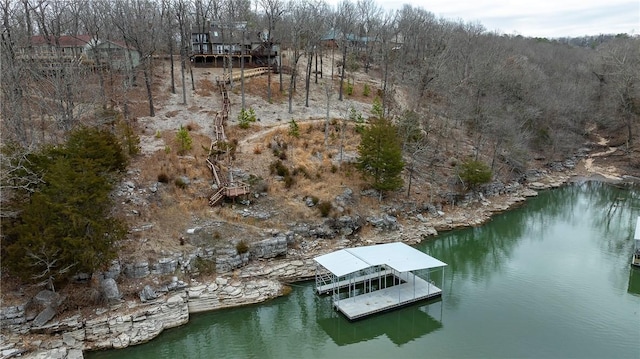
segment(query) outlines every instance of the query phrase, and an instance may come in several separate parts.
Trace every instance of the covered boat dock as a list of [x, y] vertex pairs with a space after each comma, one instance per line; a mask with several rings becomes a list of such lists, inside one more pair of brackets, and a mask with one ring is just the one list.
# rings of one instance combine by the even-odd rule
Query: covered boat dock
[[444, 268], [447, 264], [403, 243], [389, 243], [385, 244], [343, 249], [314, 258], [316, 262], [316, 291], [320, 294], [331, 294], [334, 308], [342, 313], [350, 320], [360, 319], [373, 314], [404, 306], [418, 301], [441, 296], [442, 290], [435, 286], [431, 278], [432, 272], [440, 270], [444, 283]]
[[640, 267], [640, 217], [638, 217], [637, 220], [634, 237], [634, 252], [632, 256], [632, 260], [631, 263], [633, 266]]

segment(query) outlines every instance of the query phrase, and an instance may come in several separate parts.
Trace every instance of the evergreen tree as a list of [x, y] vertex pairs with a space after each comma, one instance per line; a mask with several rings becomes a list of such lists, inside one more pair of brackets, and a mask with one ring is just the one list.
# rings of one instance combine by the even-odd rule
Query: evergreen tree
[[33, 193], [15, 197], [27, 200], [13, 202], [17, 218], [3, 223], [2, 254], [3, 264], [13, 272], [28, 281], [46, 284], [53, 289], [54, 283], [62, 281], [74, 273], [95, 271], [116, 255], [114, 243], [125, 236], [125, 226], [110, 215], [112, 204], [109, 196], [117, 173], [126, 168], [126, 158], [116, 138], [111, 133], [92, 129], [83, 128], [73, 132], [64, 146], [46, 148], [30, 157], [30, 163], [34, 172], [43, 174], [42, 183], [31, 189]]
[[492, 172], [490, 167], [484, 163], [480, 161], [474, 160], [469, 160], [464, 162], [460, 166], [460, 171], [459, 176], [465, 188], [473, 189], [474, 190], [483, 184], [490, 182], [492, 177]]
[[370, 179], [372, 187], [382, 192], [399, 189], [403, 185], [403, 181], [400, 175], [404, 167], [404, 163], [402, 159], [401, 144], [396, 128], [389, 120], [382, 117], [374, 118], [369, 127], [364, 129], [361, 138], [361, 142], [358, 148], [359, 157], [357, 167], [361, 172], [365, 178]]

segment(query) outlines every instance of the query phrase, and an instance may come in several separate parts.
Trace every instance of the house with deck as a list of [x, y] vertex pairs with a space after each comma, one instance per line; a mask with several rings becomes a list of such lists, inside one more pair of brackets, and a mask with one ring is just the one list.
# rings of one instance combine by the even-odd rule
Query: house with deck
[[121, 70], [134, 68], [139, 65], [140, 61], [139, 53], [122, 42], [109, 40], [101, 40], [87, 34], [80, 35], [40, 36], [32, 36], [27, 44], [20, 47], [17, 52], [17, 59], [30, 63], [33, 68], [43, 71], [55, 71], [65, 68], [91, 69], [102, 68]]
[[243, 58], [246, 66], [250, 67], [257, 66], [265, 66], [277, 64], [281, 45], [272, 39], [268, 39], [267, 31], [257, 31], [247, 28], [246, 22], [214, 22], [203, 27], [193, 28], [191, 34], [191, 61], [196, 64], [206, 64], [221, 68], [227, 61], [232, 61], [234, 66], [239, 66]]

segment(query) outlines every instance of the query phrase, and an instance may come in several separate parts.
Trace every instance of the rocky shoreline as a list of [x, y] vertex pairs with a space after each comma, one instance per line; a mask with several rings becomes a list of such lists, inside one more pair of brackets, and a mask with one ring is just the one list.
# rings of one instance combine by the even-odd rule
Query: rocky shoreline
[[[559, 187], [568, 182], [603, 179], [599, 177], [590, 178], [578, 177], [573, 173], [557, 172], [553, 175], [545, 174], [524, 186], [517, 184], [501, 195], [487, 198], [481, 196], [450, 213], [440, 212], [435, 216], [426, 218], [419, 213], [392, 229], [381, 230], [371, 237], [363, 238], [358, 237], [321, 241], [304, 240], [294, 248], [287, 245], [289, 235], [274, 234], [274, 238], [258, 248], [257, 260], [242, 259], [242, 255], [232, 256], [221, 262], [226, 271], [217, 270], [214, 278], [206, 282], [191, 280], [189, 284], [179, 281], [174, 277], [164, 293], [145, 287], [138, 300], [118, 301], [109, 307], [96, 309], [95, 315], [83, 318], [79, 314], [51, 323], [33, 326], [38, 318], [27, 318], [24, 305], [13, 306], [0, 308], [0, 318], [3, 329], [0, 347], [0, 358], [22, 357], [37, 358], [83, 358], [83, 351], [114, 349], [140, 344], [153, 339], [165, 329], [187, 324], [191, 313], [195, 313], [262, 302], [287, 293], [287, 283], [313, 278], [315, 271], [314, 257], [340, 248], [396, 241], [414, 244], [443, 231], [464, 227], [481, 225], [495, 214], [509, 209], [525, 201], [527, 197], [536, 196], [538, 190]], [[152, 272], [147, 268], [141, 268], [142, 273]], [[241, 263], [229, 264], [230, 259]], [[157, 272], [159, 264], [152, 266]], [[621, 178], [613, 182], [627, 181]]]

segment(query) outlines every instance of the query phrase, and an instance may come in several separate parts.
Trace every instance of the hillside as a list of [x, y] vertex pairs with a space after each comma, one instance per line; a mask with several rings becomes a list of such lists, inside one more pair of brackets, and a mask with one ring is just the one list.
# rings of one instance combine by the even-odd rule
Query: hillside
[[[357, 215], [363, 218], [389, 212], [404, 220], [403, 209], [430, 207], [445, 211], [454, 210], [452, 200], [456, 185], [456, 164], [472, 154], [471, 141], [463, 128], [453, 125], [453, 120], [425, 113], [421, 116], [431, 116], [439, 147], [434, 149], [430, 163], [417, 162], [411, 181], [411, 193], [407, 195], [408, 173], [404, 175], [406, 187], [395, 193], [388, 193], [382, 202], [374, 195], [362, 195], [367, 187], [351, 164], [357, 154], [358, 135], [354, 132], [353, 124], [347, 124], [342, 133], [343, 120], [352, 108], [369, 117], [373, 96], [361, 96], [364, 83], [376, 90], [379, 81], [375, 74], [356, 73], [354, 94], [338, 102], [337, 81], [330, 99], [330, 131], [328, 147], [324, 145], [324, 128], [326, 113], [326, 79], [312, 85], [309, 108], [304, 106], [304, 83], [300, 79], [294, 99], [293, 113], [289, 114], [286, 94], [278, 91], [278, 75], [273, 76], [274, 96], [271, 103], [266, 102], [266, 74], [246, 81], [245, 105], [254, 109], [259, 120], [245, 131], [237, 126], [237, 117], [241, 104], [240, 83], [235, 83], [230, 95], [231, 111], [225, 131], [230, 142], [237, 143], [233, 161], [228, 164], [234, 175], [252, 183], [252, 194], [246, 200], [209, 207], [207, 198], [213, 193], [211, 172], [205, 162], [213, 134], [213, 117], [221, 108], [221, 99], [214, 80], [222, 74], [222, 69], [194, 68], [193, 75], [196, 91], [187, 90], [187, 105], [182, 105], [181, 82], [177, 81], [177, 94], [160, 99], [156, 117], [139, 117], [137, 123], [141, 140], [142, 154], [133, 161], [119, 193], [119, 211], [127, 218], [132, 230], [120, 253], [123, 259], [157, 258], [172, 252], [188, 252], [201, 245], [227, 246], [240, 240], [252, 241], [261, 239], [267, 231], [287, 231], [301, 223], [320, 223], [324, 220], [316, 206], [309, 206], [309, 197], [333, 203], [330, 217]], [[631, 171], [623, 166], [626, 160], [621, 150], [614, 150], [606, 156], [596, 156], [578, 166], [577, 170], [587, 175], [591, 172], [616, 173], [619, 167], [625, 174]], [[185, 233], [191, 228], [214, 225], [218, 228], [211, 243], [191, 243]], [[194, 141], [192, 148], [186, 155], [177, 156], [176, 132], [182, 126], [188, 128]], [[270, 166], [279, 160], [294, 174], [295, 182], [288, 189], [282, 178], [270, 172]], [[606, 150], [608, 145], [621, 146], [615, 132], [606, 139], [595, 138], [590, 145], [595, 152]], [[155, 84], [158, 94], [170, 88], [167, 70], [159, 73]], [[528, 166], [534, 174], [548, 169], [548, 160], [533, 160]], [[335, 198], [344, 193], [345, 189], [353, 191], [353, 198], [346, 207], [336, 203]], [[288, 133], [292, 118], [299, 126], [300, 135], [297, 139]], [[398, 114], [403, 104], [402, 88], [396, 88], [396, 104]], [[189, 180], [185, 189], [174, 185], [179, 176]], [[507, 182], [514, 179], [497, 172], [497, 180]], [[370, 226], [365, 225], [359, 235], [366, 237]], [[168, 177], [167, 183], [157, 182], [160, 175]], [[284, 75], [285, 91], [289, 83], [289, 75]]]
[[[456, 217], [456, 225], [477, 223], [487, 217], [484, 196], [468, 196], [458, 182], [457, 165], [474, 154], [470, 133], [457, 121], [442, 115], [444, 107], [433, 94], [434, 105], [418, 114], [429, 123], [430, 147], [425, 150], [423, 160], [404, 159], [414, 164], [409, 187], [410, 166], [406, 167], [403, 176], [405, 184], [401, 190], [386, 194], [381, 201], [376, 191], [371, 191], [353, 166], [359, 141], [353, 121], [344, 121], [353, 109], [365, 118], [370, 117], [374, 96], [380, 84], [380, 74], [373, 69], [369, 74], [360, 71], [348, 74], [355, 91], [339, 102], [337, 75], [330, 92], [329, 134], [325, 145], [325, 132], [329, 61], [325, 61], [325, 78], [311, 84], [309, 107], [304, 106], [304, 81], [299, 79], [290, 115], [286, 92], [291, 77], [283, 74], [284, 92], [279, 91], [279, 74], [273, 74], [273, 99], [267, 102], [267, 75], [246, 79], [246, 106], [254, 109], [258, 120], [247, 129], [240, 129], [237, 120], [242, 101], [241, 84], [235, 83], [230, 93], [230, 114], [225, 129], [232, 153], [222, 165], [222, 171], [251, 184], [251, 195], [211, 206], [208, 199], [215, 191], [212, 173], [206, 163], [213, 136], [213, 119], [221, 107], [222, 99], [215, 82], [223, 69], [193, 67], [194, 92], [187, 81], [187, 105], [183, 104], [181, 81], [176, 75], [176, 94], [171, 94], [168, 62], [157, 63], [153, 86], [157, 108], [155, 117], [143, 116], [146, 106], [142, 86], [138, 86], [128, 100], [140, 144], [141, 153], [132, 159], [126, 174], [114, 194], [116, 215], [126, 220], [129, 230], [126, 239], [119, 243], [119, 260], [122, 265], [144, 262], [154, 263], [163, 258], [189, 257], [210, 250], [234, 251], [240, 241], [248, 245], [281, 233], [294, 233], [291, 249], [342, 245], [345, 238], [353, 245], [376, 242], [379, 236], [397, 235], [397, 231], [388, 232], [385, 228], [405, 228], [402, 239], [420, 240], [421, 232], [410, 233], [423, 221], [433, 223]], [[634, 164], [640, 163], [637, 150], [623, 151], [625, 134], [618, 129], [603, 130], [592, 127], [581, 156], [567, 155], [563, 158], [536, 157], [526, 164], [527, 172], [515, 176], [499, 163], [494, 172], [495, 182], [485, 193], [496, 208], [501, 208], [502, 197], [492, 195], [509, 192], [511, 183], [542, 180], [553, 181], [566, 173], [588, 176], [599, 174], [615, 178], [623, 174], [639, 176]], [[10, 303], [39, 289], [35, 287], [23, 289], [17, 298], [12, 298], [18, 283], [5, 276], [2, 281], [3, 302]], [[125, 298], [136, 298], [148, 280], [125, 280], [118, 285]], [[404, 87], [396, 86], [394, 100], [390, 105], [392, 118], [409, 106]], [[176, 134], [182, 125], [193, 139], [192, 148], [179, 156]], [[273, 170], [278, 163], [292, 175], [288, 181]], [[214, 265], [198, 262], [200, 275], [207, 274]], [[298, 125], [298, 138], [290, 134], [291, 119]], [[490, 163], [490, 153], [482, 153], [480, 159]], [[62, 291], [72, 294], [76, 286], [72, 285]], [[371, 89], [371, 94], [363, 96], [365, 84]], [[75, 298], [74, 302], [87, 304], [86, 298]]]

